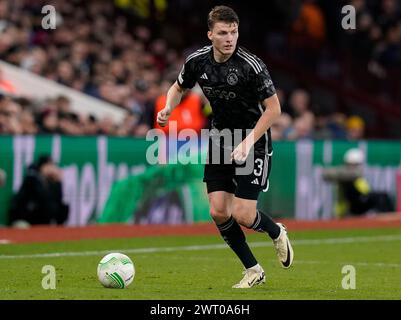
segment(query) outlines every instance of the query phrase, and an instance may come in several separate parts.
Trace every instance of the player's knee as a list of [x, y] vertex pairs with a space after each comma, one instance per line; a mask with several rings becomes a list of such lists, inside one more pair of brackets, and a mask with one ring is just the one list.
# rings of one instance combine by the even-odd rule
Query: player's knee
[[239, 202], [240, 203], [235, 203], [233, 206], [233, 215], [236, 221], [241, 225], [248, 227], [251, 225], [252, 225], [252, 221], [250, 221], [249, 212], [249, 208], [245, 205]]
[[211, 207], [210, 212], [210, 214], [212, 218], [217, 224], [221, 224], [225, 222], [229, 217], [229, 215], [226, 209], [225, 208], [215, 207]]
[[236, 202], [238, 203], [234, 203], [233, 208], [233, 214], [237, 217], [239, 218], [242, 217], [247, 214], [247, 210], [248, 208], [240, 202]]

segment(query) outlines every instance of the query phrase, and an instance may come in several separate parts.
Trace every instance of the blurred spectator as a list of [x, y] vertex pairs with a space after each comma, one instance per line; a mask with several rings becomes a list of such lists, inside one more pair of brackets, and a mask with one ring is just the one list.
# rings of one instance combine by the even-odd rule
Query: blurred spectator
[[98, 124], [98, 129], [99, 127], [98, 133], [104, 135], [114, 135], [116, 129], [114, 124], [112, 120], [108, 115], [100, 120]]
[[313, 139], [319, 140], [332, 139], [332, 133], [330, 129], [329, 128], [329, 117], [326, 115], [317, 115], [316, 117], [315, 126], [313, 134]]
[[45, 110], [40, 114], [38, 118], [38, 122], [40, 129], [39, 133], [48, 134], [54, 134], [59, 133], [59, 126], [58, 115], [56, 111], [54, 110]]
[[[202, 112], [202, 101], [199, 95], [189, 90], [183, 95], [183, 96], [181, 101], [173, 111], [170, 117], [170, 125], [172, 121], [176, 121], [177, 127], [177, 131], [179, 132], [184, 129], [189, 128], [195, 130], [199, 135], [201, 130], [205, 127], [206, 122], [206, 118]], [[155, 116], [161, 110], [165, 107], [166, 99], [166, 95], [161, 95], [156, 101], [156, 105]], [[156, 122], [156, 116], [154, 120], [155, 122], [154, 127], [163, 130], [167, 135], [169, 132], [169, 124], [164, 127], [160, 127]]]
[[377, 21], [382, 30], [388, 30], [390, 26], [398, 22], [400, 22], [401, 18], [401, 9], [399, 1], [395, 0], [381, 0], [381, 5], [380, 12], [377, 17]]
[[128, 9], [134, 13], [136, 18], [147, 19], [151, 18], [160, 20], [164, 19], [165, 12], [167, 5], [167, 0], [161, 0], [153, 2], [153, 9], [150, 5], [149, 0], [133, 1], [116, 0], [115, 2], [117, 6]]
[[56, 110], [61, 113], [67, 113], [71, 112], [71, 103], [69, 98], [65, 96], [61, 95], [56, 98], [55, 103]]
[[[116, 135], [120, 136], [135, 135], [138, 128], [137, 124], [138, 122], [138, 116], [132, 113], [130, 113], [125, 117], [123, 122], [116, 129]], [[143, 134], [145, 135], [149, 128], [146, 125], [146, 132]]]
[[61, 178], [62, 172], [53, 162], [50, 157], [46, 155], [42, 155], [34, 164], [30, 165], [19, 190], [12, 200], [9, 216], [9, 221], [11, 225], [17, 226], [22, 224], [26, 225], [49, 224], [56, 224], [60, 225], [64, 224], [68, 217], [69, 211], [69, 207], [62, 202], [62, 189]]
[[292, 126], [292, 121], [293, 121], [289, 114], [282, 112], [280, 116], [276, 122], [272, 124], [271, 131], [271, 136], [273, 141], [276, 140], [282, 140], [287, 139], [288, 133]]
[[97, 135], [99, 131], [98, 123], [97, 118], [93, 115], [91, 114], [82, 118], [81, 122], [83, 123], [84, 133], [86, 135]]
[[35, 124], [35, 119], [33, 115], [29, 110], [25, 109], [20, 113], [19, 118], [23, 133], [28, 135], [32, 134], [36, 134], [38, 133], [38, 129], [36, 123]]
[[304, 117], [299, 117], [294, 120], [292, 127], [288, 130], [287, 137], [287, 139], [291, 140], [308, 139], [313, 139], [314, 121], [312, 117], [311, 119]]
[[328, 119], [327, 126], [331, 133], [331, 138], [334, 139], [346, 139], [347, 132], [346, 131], [346, 116], [342, 113], [338, 112], [334, 112], [334, 113], [330, 115]]
[[325, 35], [325, 23], [323, 13], [317, 4], [315, 0], [305, 0], [302, 5], [298, 19], [294, 23], [294, 31], [301, 33], [305, 33], [312, 38], [320, 41], [324, 39]]
[[346, 131], [345, 127], [346, 117], [344, 114], [337, 112], [325, 115], [321, 114], [316, 116], [315, 126], [313, 136], [314, 139], [346, 139]]
[[154, 107], [154, 102], [151, 96], [150, 91], [150, 85], [148, 81], [143, 79], [141, 80], [137, 80], [134, 85], [134, 90], [132, 91], [132, 95], [129, 104], [129, 111], [138, 116], [139, 118], [138, 124], [148, 127], [146, 131], [153, 127]]
[[346, 120], [347, 138], [347, 139], [352, 140], [364, 139], [365, 126], [365, 123], [361, 117], [357, 116], [351, 116]]
[[0, 133], [11, 134], [23, 134], [23, 128], [18, 116], [21, 111], [22, 107], [15, 102], [10, 98], [4, 96], [0, 96]]
[[282, 112], [284, 112], [288, 113], [289, 111], [289, 107], [287, 105], [287, 97], [285, 91], [283, 89], [278, 87], [277, 89], [276, 87], [276, 93], [279, 100], [281, 106]]
[[377, 45], [373, 53], [373, 57], [376, 62], [381, 66], [387, 68], [396, 67], [401, 68], [401, 20], [398, 23], [390, 26], [385, 34], [384, 41]]
[[378, 213], [394, 211], [394, 205], [388, 194], [384, 192], [378, 192], [372, 191], [368, 183], [363, 177], [364, 153], [359, 149], [349, 149], [344, 156], [344, 166], [332, 168], [327, 168], [323, 170], [323, 176], [324, 180], [337, 184], [338, 188], [337, 192], [338, 196], [336, 207], [336, 217], [343, 217], [347, 215], [360, 215], [372, 212]]
[[314, 128], [315, 124], [315, 118], [313, 114], [310, 110], [310, 95], [306, 90], [302, 89], [295, 89], [291, 94], [289, 99], [288, 108], [288, 112], [292, 116], [294, 120], [291, 127], [287, 131], [286, 137], [291, 140], [310, 138], [312, 138]]
[[302, 89], [295, 89], [291, 94], [289, 100], [289, 108], [288, 113], [294, 118], [308, 118], [308, 121], [313, 121], [312, 119], [314, 116], [310, 109], [310, 95], [306, 90]]
[[357, 18], [357, 27], [355, 31], [352, 31], [353, 35], [352, 37], [352, 41], [355, 46], [355, 53], [360, 57], [367, 59], [371, 56], [374, 47], [374, 43], [372, 40], [372, 31], [375, 25], [373, 19], [372, 15], [367, 11], [359, 11]]
[[84, 134], [84, 130], [82, 126], [81, 125], [79, 117], [76, 113], [70, 112], [67, 113], [63, 112], [58, 112], [59, 127], [61, 131], [61, 132], [70, 135], [82, 135]]

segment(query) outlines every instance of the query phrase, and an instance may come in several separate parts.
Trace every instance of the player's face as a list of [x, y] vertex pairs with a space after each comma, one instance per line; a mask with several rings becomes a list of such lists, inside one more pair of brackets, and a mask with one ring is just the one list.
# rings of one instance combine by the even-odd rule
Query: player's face
[[238, 25], [235, 23], [216, 22], [214, 25], [212, 30], [208, 31], [208, 37], [212, 42], [214, 49], [219, 53], [224, 56], [228, 56], [232, 54], [235, 50], [239, 34], [238, 33]]

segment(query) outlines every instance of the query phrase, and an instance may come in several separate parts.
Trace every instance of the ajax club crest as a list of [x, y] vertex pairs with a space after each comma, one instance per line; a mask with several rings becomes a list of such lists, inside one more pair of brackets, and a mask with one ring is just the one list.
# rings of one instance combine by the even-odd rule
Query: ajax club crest
[[230, 70], [230, 72], [227, 77], [227, 82], [228, 84], [233, 86], [237, 84], [238, 82], [238, 78], [237, 74], [233, 71]]

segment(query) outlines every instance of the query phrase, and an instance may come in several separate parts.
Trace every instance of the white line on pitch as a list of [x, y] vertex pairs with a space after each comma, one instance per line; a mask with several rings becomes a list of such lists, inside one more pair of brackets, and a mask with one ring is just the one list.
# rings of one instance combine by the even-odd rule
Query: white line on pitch
[[[135, 253], [141, 254], [152, 253], [160, 253], [167, 252], [188, 251], [213, 250], [225, 249], [228, 246], [223, 243], [221, 244], [199, 245], [167, 247], [156, 247], [127, 249], [116, 249], [89, 251], [67, 252], [39, 253], [35, 254], [7, 255], [0, 255], [0, 259], [18, 259], [41, 258], [74, 257], [77, 256], [91, 256], [104, 255], [112, 252]], [[308, 239], [292, 240], [291, 242], [293, 246], [306, 245], [311, 245], [357, 243], [376, 242], [397, 241], [401, 240], [401, 234], [394, 235], [374, 236], [370, 237], [366, 236], [356, 237], [337, 238], [317, 239]], [[250, 247], [271, 247], [273, 242], [267, 241], [265, 242], [249, 242]]]
[[294, 260], [294, 264], [333, 264], [344, 265], [365, 266], [384, 267], [397, 268], [401, 268], [401, 264], [394, 263], [374, 262], [342, 262], [334, 261], [336, 262], [331, 261], [327, 261], [299, 260]]

